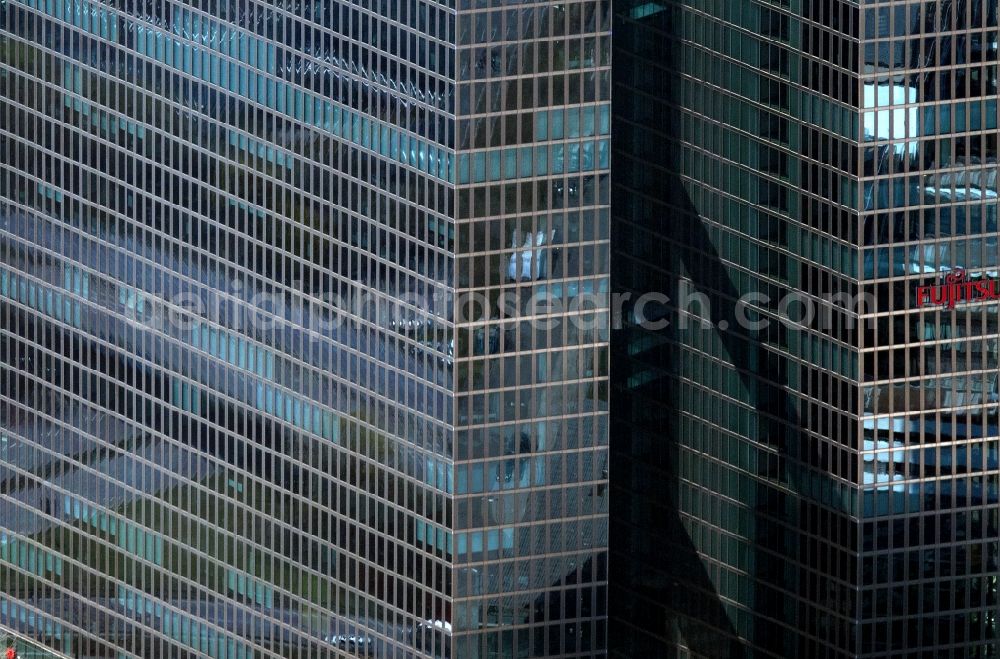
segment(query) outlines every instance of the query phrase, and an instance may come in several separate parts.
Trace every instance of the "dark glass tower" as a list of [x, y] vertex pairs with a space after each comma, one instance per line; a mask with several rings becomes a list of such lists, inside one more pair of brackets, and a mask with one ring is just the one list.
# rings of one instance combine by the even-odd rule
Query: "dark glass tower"
[[610, 58], [609, 1], [420, 0], [0, 0], [0, 627], [57, 652], [80, 657], [314, 657], [350, 654], [475, 658], [601, 656], [606, 648]]
[[[737, 3], [624, 0], [615, 9], [613, 276], [616, 290], [633, 294], [621, 315], [612, 362], [612, 655], [706, 657], [981, 657], [997, 655], [997, 562], [1000, 545], [997, 500], [997, 270], [997, 12], [995, 3], [942, 0], [892, 3], [827, 0], [755, 0]], [[671, 298], [637, 301], [650, 290]]]

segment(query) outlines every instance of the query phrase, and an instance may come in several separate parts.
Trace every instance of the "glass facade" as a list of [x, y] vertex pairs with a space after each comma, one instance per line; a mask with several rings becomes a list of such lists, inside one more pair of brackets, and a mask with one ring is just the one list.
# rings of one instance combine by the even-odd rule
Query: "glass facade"
[[997, 653], [997, 402], [997, 3], [938, 0], [908, 2], [761, 0], [736, 3], [633, 0], [616, 3], [612, 281], [620, 293], [664, 292], [670, 300], [624, 307], [612, 346], [612, 656], [983, 657]]
[[610, 198], [610, 3], [606, 0], [516, 2], [493, 0], [395, 1], [0, 0], [0, 565], [0, 625], [57, 652], [84, 657], [311, 657], [350, 654], [474, 658], [603, 656], [607, 642], [608, 319]]
[[[873, 299], [869, 327], [862, 338], [862, 480], [860, 565], [862, 584], [860, 643], [868, 656], [902, 656], [919, 648], [941, 657], [997, 657], [1000, 524], [998, 509], [998, 469], [997, 304], [986, 283], [998, 278], [997, 121], [998, 9], [996, 3], [909, 2], [864, 4], [860, 16], [862, 56], [861, 199], [863, 289]], [[962, 291], [953, 303], [944, 298], [950, 285]], [[967, 296], [961, 281], [972, 285]]]
[[610, 2], [587, 0], [569, 3], [547, 3], [547, 9], [508, 2], [479, 2], [459, 19], [457, 127], [458, 169], [456, 296], [462, 303], [457, 313], [456, 396], [455, 587], [455, 656], [469, 659], [516, 656], [603, 656], [606, 645], [607, 592], [608, 274], [609, 264]]
[[[847, 4], [786, 2], [696, 3], [621, 1], [615, 9], [613, 276], [616, 292], [629, 296], [618, 319], [613, 363], [612, 597], [614, 656], [769, 657], [844, 657], [853, 655], [856, 523], [851, 519], [858, 493], [850, 471], [859, 454], [851, 441], [857, 427], [856, 344], [851, 333], [837, 334], [801, 318], [800, 309], [825, 290], [849, 292], [857, 275], [851, 159], [856, 158], [853, 56], [850, 22], [858, 9]], [[789, 314], [804, 322], [796, 327], [780, 321]]]

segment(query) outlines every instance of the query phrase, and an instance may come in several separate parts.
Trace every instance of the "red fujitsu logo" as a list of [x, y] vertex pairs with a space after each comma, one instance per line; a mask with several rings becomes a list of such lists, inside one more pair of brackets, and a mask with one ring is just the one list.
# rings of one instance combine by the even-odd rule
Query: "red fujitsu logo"
[[995, 280], [982, 279], [974, 281], [968, 281], [966, 272], [961, 269], [957, 269], [945, 277], [945, 281], [943, 285], [917, 287], [917, 306], [921, 308], [925, 306], [939, 306], [947, 308], [953, 308], [959, 303], [970, 303], [991, 301], [1000, 299], [1000, 284]]

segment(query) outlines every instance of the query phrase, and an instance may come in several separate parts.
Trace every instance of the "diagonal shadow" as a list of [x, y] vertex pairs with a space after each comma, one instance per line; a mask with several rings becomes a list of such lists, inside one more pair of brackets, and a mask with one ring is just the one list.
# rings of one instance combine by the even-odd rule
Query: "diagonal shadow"
[[[642, 520], [641, 533], [664, 540], [670, 548], [661, 555], [640, 557], [670, 561], [670, 568], [661, 579], [650, 579], [646, 571], [630, 569], [625, 581], [642, 600], [661, 604], [664, 612], [673, 610], [678, 637], [699, 657], [747, 657], [747, 651], [726, 610], [700, 553], [682, 522], [675, 494], [680, 488], [680, 387], [677, 369], [681, 358], [679, 346], [684, 342], [676, 309], [671, 309], [669, 327], [657, 333], [665, 342], [659, 347], [633, 356], [622, 355], [616, 350], [612, 364], [612, 379], [620, 384], [650, 367], [663, 369], [663, 375], [628, 391], [616, 388], [611, 410], [631, 410], [634, 417], [623, 422], [627, 425], [635, 423], [646, 432], [659, 432], [667, 447], [665, 451], [648, 446], [641, 440], [631, 445], [634, 455], [622, 456], [612, 466], [612, 518], [616, 528], [620, 519]], [[733, 364], [760, 364], [757, 375], [739, 369], [743, 387], [755, 393], [751, 404], [761, 413], [760, 441], [777, 449], [778, 454], [790, 457], [796, 446], [785, 429], [798, 425], [786, 391], [786, 367], [780, 355], [768, 350], [762, 338], [742, 329], [734, 311], [738, 292], [728, 275], [695, 206], [684, 192], [679, 178], [672, 175], [661, 182], [678, 193], [679, 213], [670, 216], [672, 227], [662, 226], [669, 270], [687, 272], [694, 290], [707, 298], [712, 325], [731, 328], [717, 333]], [[777, 503], [769, 492], [756, 492], [762, 507], [755, 510], [755, 528], [766, 535], [751, 540], [779, 549], [785, 543], [771, 534], [778, 528], [769, 518], [768, 504]], [[658, 473], [664, 479], [655, 490], [642, 491], [650, 484], [635, 481], [623, 472], [638, 469], [651, 479]], [[764, 564], [754, 577], [779, 587], [783, 571]], [[780, 616], [780, 611], [768, 611], [766, 600], [754, 607], [760, 615]], [[614, 573], [622, 558], [612, 561], [612, 584], [624, 575]], [[613, 528], [612, 543], [631, 534]], [[625, 656], [649, 656], [654, 647], [643, 646], [641, 655], [632, 653]], [[678, 290], [676, 279], [662, 289], [656, 287], [651, 290]], [[654, 403], [636, 406], [630, 396]], [[669, 657], [669, 646], [654, 649]], [[616, 428], [615, 438], [632, 429]], [[623, 546], [621, 553], [632, 554], [634, 549]], [[679, 219], [684, 231], [675, 230]], [[644, 464], [635, 465], [637, 456]]]
[[[678, 625], [682, 637], [696, 654], [707, 657], [740, 657], [746, 655], [701, 556], [680, 519], [677, 500], [649, 501], [645, 497], [677, 493], [680, 484], [679, 445], [681, 438], [679, 399], [683, 385], [679, 383], [680, 346], [687, 341], [681, 334], [677, 309], [670, 309], [670, 327], [656, 334], [666, 341], [662, 346], [637, 355], [623, 356], [616, 349], [611, 376], [619, 384], [641, 370], [663, 367], [663, 376], [628, 392], [618, 389], [611, 410], [631, 410], [645, 418], [637, 423], [648, 431], [658, 427], [668, 448], [660, 452], [638, 445], [639, 454], [648, 461], [650, 454], [659, 459], [640, 467], [652, 474], [659, 470], [670, 485], [658, 491], [636, 494], [616, 488], [612, 495], [613, 519], [620, 513], [661, 527], [657, 529], [646, 527], [643, 532], [669, 539], [673, 553], [668, 556], [677, 577], [648, 594], [655, 601], [675, 600], [683, 610]], [[786, 487], [795, 487], [792, 467], [802, 459], [795, 429], [802, 427], [787, 387], [787, 361], [781, 354], [768, 347], [766, 338], [742, 328], [736, 313], [737, 288], [729, 278], [695, 205], [683, 192], [678, 198], [680, 214], [671, 216], [671, 224], [681, 220], [683, 232], [664, 227], [664, 249], [670, 251], [670, 266], [679, 266], [686, 272], [694, 290], [708, 299], [709, 319], [716, 333], [745, 389], [752, 392], [751, 405], [759, 412], [758, 442], [770, 448], [777, 457], [777, 474], [765, 466], [759, 478], [781, 484], [777, 489], [758, 481], [754, 513], [757, 545], [780, 553], [784, 547], [797, 545], [794, 539], [780, 538], [781, 526], [777, 521], [790, 503], [783, 496]], [[796, 589], [785, 581], [786, 570], [762, 560], [753, 578], [780, 590]], [[755, 612], [766, 617], [782, 617], [774, 599], [755, 599]], [[622, 469], [632, 469], [633, 455], [612, 465], [612, 483], [622, 475]], [[623, 510], [618, 506], [624, 496], [633, 504], [649, 508], [645, 512]], [[624, 396], [634, 396], [654, 402], [653, 406], [636, 406]], [[682, 192], [680, 178], [668, 177], [662, 184]], [[790, 527], [795, 525], [797, 515], [784, 521]], [[754, 373], [747, 369], [749, 364], [758, 365]], [[720, 635], [733, 640], [722, 644]], [[677, 290], [677, 281], [666, 290]], [[818, 464], [818, 456], [811, 456], [813, 464]], [[628, 579], [635, 583], [642, 574]], [[639, 591], [653, 586], [638, 585]], [[615, 530], [612, 541], [621, 536]]]
[[755, 444], [765, 447], [772, 456], [753, 479], [752, 530], [744, 534], [751, 551], [750, 593], [735, 598], [754, 612], [754, 625], [736, 629], [708, 563], [683, 522], [677, 494], [682, 486], [681, 443], [688, 443], [680, 419], [684, 393], [681, 346], [690, 344], [675, 306], [662, 309], [669, 326], [658, 331], [626, 326], [615, 330], [612, 342], [611, 589], [611, 657], [678, 657], [678, 646], [686, 646], [695, 656], [715, 658], [746, 657], [761, 649], [779, 656], [800, 656], [802, 639], [779, 622], [814, 629], [820, 622], [800, 619], [788, 596], [805, 592], [799, 563], [800, 465], [821, 465], [816, 449], [805, 452], [797, 431], [803, 426], [789, 389], [788, 360], [779, 351], [785, 343], [782, 326], [754, 332], [744, 327], [736, 304], [742, 293], [731, 279], [707, 225], [679, 174], [682, 117], [676, 89], [666, 88], [648, 68], [647, 58], [638, 45], [652, 34], [661, 38], [657, 62], [668, 68], [678, 49], [662, 41], [664, 25], [648, 31], [636, 21], [624, 20], [621, 8], [615, 24], [614, 163], [612, 276], [616, 292], [664, 291], [676, 300], [682, 272], [694, 293], [703, 295], [714, 332], [758, 415]]

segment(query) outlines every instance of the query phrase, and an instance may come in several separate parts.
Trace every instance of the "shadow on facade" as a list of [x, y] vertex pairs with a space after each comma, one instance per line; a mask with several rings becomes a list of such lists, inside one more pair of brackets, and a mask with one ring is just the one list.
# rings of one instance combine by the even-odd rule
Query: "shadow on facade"
[[[656, 314], [647, 306], [645, 318], [669, 320], [667, 328], [654, 332], [631, 323], [627, 306], [612, 339], [611, 511], [611, 657], [681, 657], [681, 646], [697, 657], [726, 659], [750, 656], [758, 651], [779, 656], [804, 656], [795, 626], [812, 632], [833, 619], [819, 620], [813, 609], [797, 606], [793, 594], [806, 595], [799, 527], [804, 517], [801, 496], [803, 464], [821, 465], [817, 455], [801, 455], [800, 418], [790, 391], [788, 360], [779, 353], [786, 345], [785, 326], [774, 322], [766, 330], [748, 331], [738, 322], [736, 302], [744, 292], [731, 279], [705, 219], [689, 194], [695, 185], [681, 179], [681, 89], [662, 71], [650, 70], [651, 61], [669, 71], [679, 50], [663, 40], [671, 28], [668, 13], [645, 21], [622, 20], [631, 3], [620, 3], [615, 22], [614, 163], [612, 278], [616, 292], [664, 292], [675, 300], [683, 277], [693, 292], [705, 296], [713, 329], [682, 328], [677, 308], [667, 304]], [[703, 350], [723, 360], [722, 372], [736, 373], [759, 420], [739, 439], [682, 422], [682, 414], [698, 408], [703, 392], [681, 378], [694, 379], [681, 346], [691, 346], [696, 331]], [[726, 464], [730, 442], [764, 449], [743, 505], [749, 514], [745, 521], [720, 515], [714, 489], [718, 472], [706, 457], [680, 448], [695, 446]], [[704, 525], [686, 523], [683, 519], [707, 519], [747, 541], [749, 556], [736, 558]], [[707, 556], [725, 565], [749, 565], [746, 582], [720, 590], [720, 570]], [[720, 411], [707, 407], [697, 417], [737, 433]], [[688, 482], [700, 483], [704, 487], [698, 495]]]

